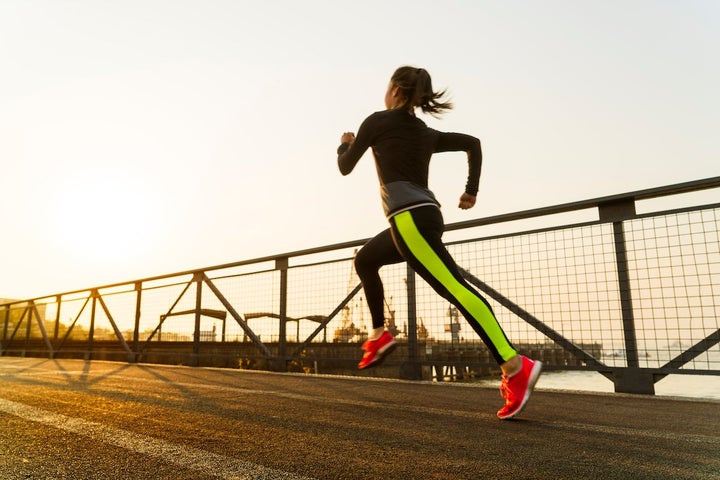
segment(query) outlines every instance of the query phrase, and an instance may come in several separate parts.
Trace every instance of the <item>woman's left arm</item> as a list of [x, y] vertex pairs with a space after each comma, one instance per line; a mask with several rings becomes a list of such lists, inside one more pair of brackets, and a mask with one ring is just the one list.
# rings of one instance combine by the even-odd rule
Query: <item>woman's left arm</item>
[[338, 167], [342, 175], [347, 175], [351, 172], [370, 145], [371, 138], [369, 125], [370, 118], [367, 118], [361, 125], [358, 131], [357, 139], [353, 132], [344, 132], [341, 136], [341, 145], [337, 148], [338, 160]]

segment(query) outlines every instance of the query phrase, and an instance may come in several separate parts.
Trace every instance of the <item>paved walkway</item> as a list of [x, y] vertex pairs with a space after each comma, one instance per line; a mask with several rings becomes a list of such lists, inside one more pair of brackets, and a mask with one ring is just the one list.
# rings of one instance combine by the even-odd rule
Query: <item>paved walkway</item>
[[720, 402], [683, 400], [611, 394], [588, 394], [542, 391], [542, 378], [532, 401], [517, 421], [499, 421], [494, 416], [501, 403], [497, 390], [475, 386], [266, 373], [231, 370], [0, 357], [0, 479], [15, 479], [384, 479], [720, 479]]

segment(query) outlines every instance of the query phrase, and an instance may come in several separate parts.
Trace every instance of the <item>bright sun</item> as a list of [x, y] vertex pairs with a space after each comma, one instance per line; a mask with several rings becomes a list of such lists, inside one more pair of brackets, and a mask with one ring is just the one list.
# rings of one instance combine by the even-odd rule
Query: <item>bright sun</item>
[[125, 178], [106, 176], [104, 178], [73, 182], [57, 193], [53, 222], [54, 230], [49, 233], [56, 238], [58, 247], [62, 253], [82, 261], [86, 266], [90, 262], [102, 262], [106, 266], [132, 260], [142, 255], [147, 248], [147, 240], [150, 236], [148, 231], [153, 229], [152, 221], [149, 217], [147, 199], [138, 183]]

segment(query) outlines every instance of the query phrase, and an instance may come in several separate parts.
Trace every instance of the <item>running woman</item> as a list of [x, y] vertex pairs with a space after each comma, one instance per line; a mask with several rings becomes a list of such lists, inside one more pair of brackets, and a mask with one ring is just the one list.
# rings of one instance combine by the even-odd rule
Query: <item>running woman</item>
[[350, 173], [368, 148], [372, 149], [380, 184], [382, 205], [390, 227], [367, 242], [356, 254], [354, 265], [363, 287], [374, 326], [362, 348], [365, 352], [358, 366], [363, 369], [377, 365], [395, 348], [395, 339], [384, 327], [384, 290], [379, 271], [382, 266], [406, 261], [434, 290], [457, 308], [490, 349], [502, 372], [501, 394], [506, 402], [497, 414], [500, 419], [508, 419], [518, 414], [525, 406], [542, 369], [542, 363], [518, 354], [504, 333], [487, 301], [461, 277], [457, 264], [446, 249], [441, 239], [444, 228], [439, 202], [428, 188], [428, 173], [431, 156], [437, 152], [462, 151], [467, 154], [469, 171], [466, 185], [459, 201], [459, 208], [468, 209], [475, 206], [482, 161], [481, 144], [477, 138], [466, 134], [441, 132], [430, 128], [414, 115], [416, 107], [426, 114], [436, 116], [453, 107], [450, 102], [442, 101], [446, 91], [433, 92], [431, 77], [425, 69], [404, 66], [397, 69], [392, 76], [385, 95], [386, 110], [373, 113], [365, 119], [358, 129], [357, 136], [352, 132], [343, 132], [337, 152], [339, 170], [343, 176]]

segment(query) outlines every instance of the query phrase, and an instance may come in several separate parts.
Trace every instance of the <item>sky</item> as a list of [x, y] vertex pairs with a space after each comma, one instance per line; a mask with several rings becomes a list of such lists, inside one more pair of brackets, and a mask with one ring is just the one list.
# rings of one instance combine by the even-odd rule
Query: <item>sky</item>
[[381, 109], [390, 74], [401, 64], [427, 68], [437, 90], [446, 88], [456, 108], [439, 119], [422, 117], [431, 128], [473, 134], [483, 143], [484, 164], [476, 208], [464, 212], [455, 206], [465, 184], [467, 168], [464, 153], [437, 154], [431, 165], [430, 186], [440, 200], [448, 223], [718, 176], [720, 172], [720, 60], [720, 2], [716, 0], [543, 0], [389, 1], [96, 0], [2, 0], [0, 12], [0, 298], [30, 298], [366, 238], [385, 228], [371, 153], [367, 153], [349, 177], [338, 173], [335, 153], [342, 131], [355, 131], [366, 116]]

